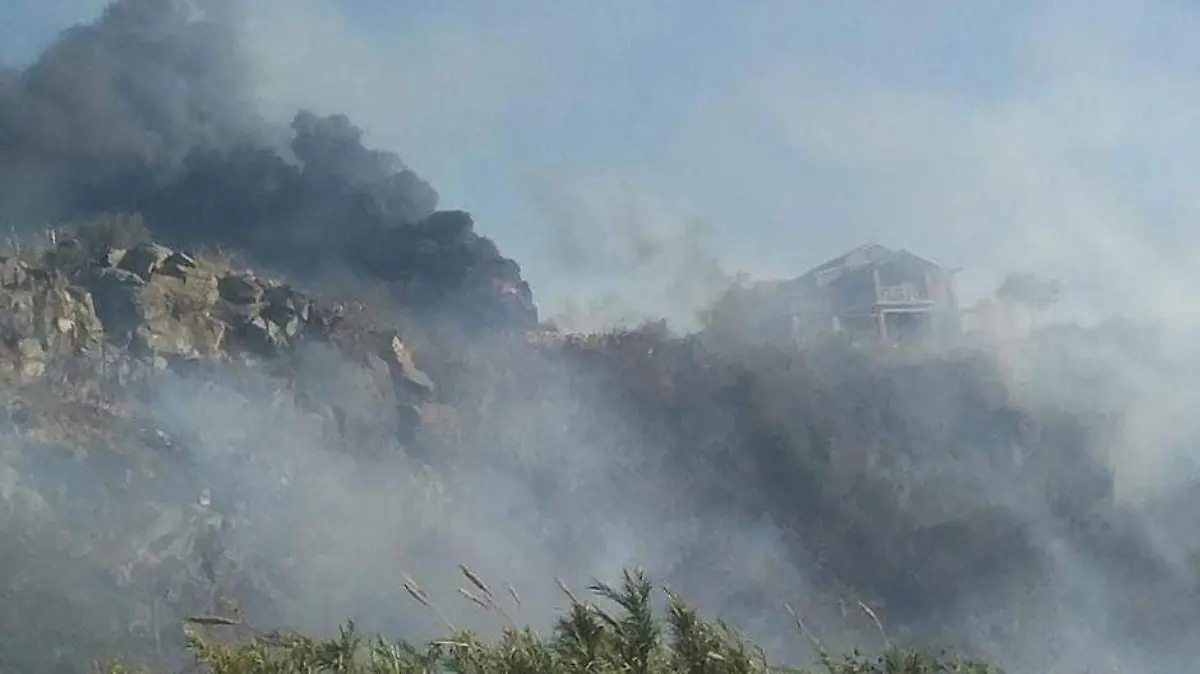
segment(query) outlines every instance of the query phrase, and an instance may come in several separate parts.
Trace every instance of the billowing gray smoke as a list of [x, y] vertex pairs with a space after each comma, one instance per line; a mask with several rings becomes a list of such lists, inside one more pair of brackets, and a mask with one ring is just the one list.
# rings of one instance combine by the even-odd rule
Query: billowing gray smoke
[[341, 273], [389, 284], [403, 306], [463, 318], [472, 326], [530, 326], [537, 321], [530, 291], [514, 261], [501, 255], [490, 240], [475, 233], [472, 219], [464, 212], [437, 212], [438, 193], [392, 153], [364, 148], [361, 131], [342, 115], [320, 117], [301, 111], [288, 127], [259, 118], [253, 102], [254, 70], [240, 50], [237, 38], [239, 1], [123, 0], [111, 4], [96, 23], [70, 29], [26, 70], [0, 79], [0, 212], [14, 228], [113, 211], [141, 212], [157, 237], [179, 246], [234, 246], [256, 261], [296, 274]]
[[[138, 368], [171, 367], [143, 388], [112, 392], [37, 383], [5, 388], [0, 425], [0, 570], [0, 618], [0, 669], [39, 671], [76, 653], [99, 653], [123, 640], [152, 647], [177, 580], [146, 568], [172, 556], [156, 547], [178, 529], [202, 488], [235, 525], [226, 543], [239, 564], [236, 592], [259, 621], [325, 630], [347, 615], [404, 634], [442, 627], [404, 599], [401, 574], [408, 570], [447, 604], [454, 602], [460, 561], [497, 584], [509, 578], [526, 599], [518, 618], [544, 626], [556, 608], [555, 575], [577, 584], [639, 562], [785, 649], [796, 644], [780, 602], [792, 599], [829, 642], [841, 627], [857, 645], [878, 643], [878, 632], [853, 606], [857, 597], [876, 606], [893, 636], [966, 645], [1042, 672], [1052, 664], [1083, 670], [1113, 655], [1161, 672], [1194, 657], [1197, 526], [1183, 514], [1195, 509], [1193, 451], [1195, 361], [1153, 358], [1156, 344], [1083, 331], [911, 364], [885, 364], [839, 350], [810, 354], [643, 334], [542, 349], [491, 335], [505, 330], [421, 334], [440, 320], [474, 329], [530, 326], [538, 317], [519, 269], [459, 211], [438, 211], [438, 193], [393, 154], [368, 148], [349, 118], [300, 112], [289, 119], [261, 119], [255, 107], [255, 71], [238, 44], [240, 0], [117, 0], [96, 23], [71, 29], [24, 71], [0, 73], [0, 214], [17, 231], [119, 210], [142, 213], [159, 241], [184, 249], [223, 248], [319, 287], [322, 280], [351, 278], [404, 308], [400, 327], [436, 387], [418, 406], [397, 399], [384, 366], [356, 364], [326, 345], [305, 344], [258, 369], [191, 373], [171, 358], [136, 360]], [[96, 270], [97, 279], [119, 281], [156, 338], [185, 322], [187, 301], [209, 308], [226, 301], [216, 277], [181, 271], [190, 257], [140, 249], [145, 264]], [[47, 301], [36, 299], [1, 314], [3, 376], [26, 373], [57, 327]], [[278, 336], [259, 312], [215, 329]], [[44, 295], [84, 316], [80, 294], [46, 281]], [[82, 359], [109, 374], [135, 359], [113, 359], [111, 343]], [[18, 297], [24, 268], [0, 266], [5, 301]], [[445, 609], [460, 627], [488, 622], [460, 606]], [[246, 292], [290, 297], [237, 276]], [[181, 277], [149, 273], [168, 257]]]
[[95, 24], [77, 26], [63, 33], [31, 66], [0, 83], [0, 139], [3, 148], [4, 202], [10, 213], [16, 204], [31, 208], [34, 215], [59, 215], [48, 211], [56, 203], [65, 210], [75, 207], [80, 187], [105, 183], [116, 174], [140, 167], [159, 171], [176, 164], [196, 146], [225, 144], [255, 135], [257, 124], [247, 97], [251, 90], [233, 37], [231, 8], [208, 2], [203, 16], [195, 16], [187, 3], [135, 0], [111, 4]]

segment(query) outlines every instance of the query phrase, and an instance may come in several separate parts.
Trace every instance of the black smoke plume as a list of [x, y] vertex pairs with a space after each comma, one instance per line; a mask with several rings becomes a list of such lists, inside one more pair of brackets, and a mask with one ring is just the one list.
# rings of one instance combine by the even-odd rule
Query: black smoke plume
[[286, 128], [260, 118], [253, 103], [254, 77], [237, 41], [237, 1], [121, 0], [110, 5], [95, 23], [69, 29], [28, 68], [0, 79], [0, 211], [12, 229], [82, 218], [102, 212], [140, 212], [157, 238], [179, 246], [233, 246], [254, 261], [299, 276], [341, 272], [387, 284], [404, 307], [456, 318], [469, 327], [529, 327], [538, 321], [530, 290], [514, 261], [500, 254], [492, 241], [476, 233], [470, 215], [460, 211], [437, 211], [438, 193], [394, 154], [364, 147], [363, 132], [342, 115], [320, 116], [301, 110]]

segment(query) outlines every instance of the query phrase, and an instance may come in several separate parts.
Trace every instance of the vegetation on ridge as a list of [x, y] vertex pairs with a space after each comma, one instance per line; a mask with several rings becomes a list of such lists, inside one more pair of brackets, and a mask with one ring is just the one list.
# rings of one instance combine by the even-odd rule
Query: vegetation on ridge
[[[465, 567], [460, 567], [473, 588], [458, 591], [473, 603], [506, 621], [502, 636], [491, 643], [466, 630], [421, 645], [362, 635], [352, 621], [345, 624], [334, 638], [320, 639], [293, 633], [255, 635], [241, 641], [223, 642], [216, 634], [238, 621], [206, 616], [192, 618], [186, 628], [188, 645], [197, 663], [214, 674], [396, 674], [444, 672], [456, 674], [804, 674], [807, 670], [770, 663], [765, 652], [725, 622], [706, 620], [676, 593], [666, 588], [666, 620], [656, 616], [653, 605], [654, 586], [641, 571], [626, 572], [619, 586], [597, 582], [588, 589], [612, 607], [581, 599], [560, 583], [571, 604], [547, 637], [513, 624], [488, 586]], [[818, 648], [821, 671], [831, 674], [986, 674], [999, 672], [979, 662], [894, 648], [876, 656], [837, 657], [826, 652], [797, 617], [798, 634], [806, 634]], [[429, 609], [437, 610], [423, 589], [409, 581], [405, 585], [413, 598]], [[113, 665], [108, 674], [129, 674], [130, 669]], [[519, 606], [520, 597], [511, 590], [511, 600]]]

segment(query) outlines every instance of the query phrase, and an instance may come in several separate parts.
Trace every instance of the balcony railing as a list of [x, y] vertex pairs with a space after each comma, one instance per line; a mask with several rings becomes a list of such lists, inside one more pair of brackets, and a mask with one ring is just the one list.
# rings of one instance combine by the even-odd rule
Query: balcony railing
[[900, 285], [880, 286], [877, 298], [879, 302], [888, 303], [927, 303], [932, 302], [927, 293], [924, 289], [912, 284], [898, 284]]

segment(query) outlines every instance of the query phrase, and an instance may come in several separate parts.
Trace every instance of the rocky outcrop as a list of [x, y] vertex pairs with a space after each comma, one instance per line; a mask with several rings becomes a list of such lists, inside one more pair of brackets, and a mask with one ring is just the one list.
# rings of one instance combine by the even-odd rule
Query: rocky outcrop
[[0, 258], [0, 378], [25, 382], [35, 380], [43, 375], [50, 360], [57, 356], [72, 355], [86, 352], [103, 340], [104, 328], [95, 311], [91, 296], [85, 289], [70, 283], [51, 269], [34, 269], [14, 258]]
[[234, 272], [215, 260], [201, 260], [156, 244], [142, 244], [126, 252], [106, 250], [92, 257], [90, 265], [75, 274], [75, 280], [92, 295], [110, 341], [130, 347], [137, 354], [177, 358], [219, 358], [229, 353], [243, 351], [266, 357], [274, 356], [310, 331], [310, 301], [285, 286], [247, 272]]
[[[410, 436], [421, 420], [420, 407], [434, 399], [437, 389], [432, 379], [417, 364], [401, 333], [389, 325], [362, 320], [345, 321], [345, 308], [248, 270], [237, 270], [218, 256], [196, 256], [155, 243], [140, 243], [127, 250], [87, 245], [83, 237], [62, 240], [36, 260], [0, 257], [0, 379], [18, 385], [42, 382], [54, 373], [71, 371], [76, 380], [70, 385], [88, 387], [96, 377], [116, 378], [121, 385], [165, 370], [200, 363], [280, 364], [281, 387], [295, 386], [288, 362], [306, 344], [324, 345], [336, 353], [337, 370], [318, 383], [326, 389], [331, 381], [343, 381], [344, 386], [379, 389], [401, 435]], [[335, 419], [341, 406], [337, 399], [320, 399], [309, 391], [307, 398]]]

